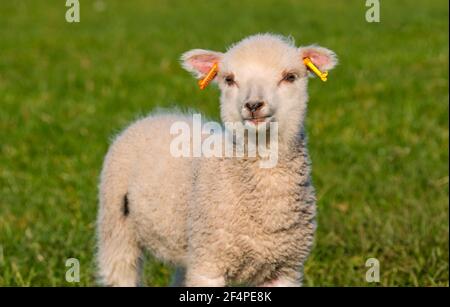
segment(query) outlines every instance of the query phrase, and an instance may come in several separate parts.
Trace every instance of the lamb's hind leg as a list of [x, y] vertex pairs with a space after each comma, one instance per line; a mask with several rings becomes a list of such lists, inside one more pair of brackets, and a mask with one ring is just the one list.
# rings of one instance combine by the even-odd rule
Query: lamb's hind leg
[[100, 280], [103, 285], [110, 286], [136, 286], [140, 284], [141, 250], [136, 236], [131, 218], [133, 208], [127, 191], [128, 187], [129, 165], [130, 161], [125, 154], [120, 154], [120, 148], [111, 150], [105, 161], [102, 173], [100, 187], [100, 205], [97, 223], [98, 237], [98, 251], [97, 258]]
[[105, 213], [99, 219], [98, 231], [99, 235], [98, 246], [98, 256], [99, 276], [103, 285], [110, 286], [137, 286], [140, 282], [141, 260], [141, 250], [135, 237], [131, 225], [126, 216], [118, 216], [114, 217], [114, 214]]

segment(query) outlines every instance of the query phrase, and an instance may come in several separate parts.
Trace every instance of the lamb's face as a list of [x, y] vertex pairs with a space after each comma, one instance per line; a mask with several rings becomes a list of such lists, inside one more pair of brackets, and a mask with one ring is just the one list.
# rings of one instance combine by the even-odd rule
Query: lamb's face
[[324, 70], [329, 70], [335, 66], [336, 60], [334, 53], [324, 48], [314, 46], [298, 48], [291, 41], [278, 36], [264, 34], [249, 37], [230, 48], [226, 53], [222, 53], [196, 49], [183, 54], [183, 65], [189, 71], [193, 72], [199, 77], [204, 76], [211, 68], [214, 63], [219, 63], [219, 72], [215, 79], [221, 90], [221, 114], [223, 122], [239, 122], [248, 126], [257, 127], [264, 122], [277, 121], [281, 128], [292, 123], [298, 123], [302, 121], [306, 106], [307, 98], [307, 81], [309, 73], [303, 62], [303, 57], [310, 57], [315, 65]]
[[288, 121], [292, 118], [300, 118], [303, 112], [307, 97], [306, 89], [307, 81], [307, 70], [300, 59], [298, 49], [284, 41], [274, 37], [257, 36], [243, 41], [232, 48], [223, 55], [220, 65], [217, 80], [222, 93], [221, 98], [221, 111], [223, 122], [241, 122], [249, 126], [257, 126], [262, 122], [276, 121], [280, 122]]

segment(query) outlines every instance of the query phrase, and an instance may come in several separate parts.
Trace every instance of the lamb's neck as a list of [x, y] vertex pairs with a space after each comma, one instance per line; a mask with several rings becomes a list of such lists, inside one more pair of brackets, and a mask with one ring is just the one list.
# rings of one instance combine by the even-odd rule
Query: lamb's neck
[[308, 163], [309, 165], [309, 159], [307, 150], [306, 145], [306, 138], [303, 130], [294, 137], [289, 140], [280, 140], [278, 146], [278, 162], [276, 168], [287, 169], [293, 172], [297, 172], [305, 168]]
[[286, 159], [292, 159], [299, 158], [307, 156], [306, 139], [306, 135], [303, 127], [298, 131], [297, 131], [290, 137], [286, 139], [279, 139], [279, 156]]
[[[269, 167], [262, 167], [262, 162], [268, 160], [267, 158], [263, 158], [258, 155], [255, 157], [245, 157], [241, 159], [231, 159], [233, 164], [234, 164], [240, 168], [245, 172], [256, 174], [257, 173], [266, 174], [272, 171], [276, 172], [280, 171], [288, 173], [296, 173], [300, 172], [305, 174], [309, 174], [309, 159], [306, 144], [306, 138], [303, 128], [296, 135], [289, 139], [279, 139], [277, 143], [276, 156], [276, 160], [274, 164]], [[269, 158], [273, 159], [274, 157]]]
[[232, 159], [228, 160], [229, 165], [228, 170], [230, 172], [228, 177], [231, 182], [231, 187], [234, 195], [241, 195], [241, 200], [239, 204], [243, 206], [255, 216], [267, 216], [270, 214], [274, 218], [273, 222], [267, 222], [268, 224], [264, 226], [273, 229], [277, 229], [287, 223], [285, 217], [293, 212], [296, 217], [300, 206], [309, 202], [308, 198], [311, 190], [310, 171], [309, 161], [305, 144], [305, 137], [301, 133], [296, 140], [288, 144], [281, 144], [277, 165], [271, 168], [261, 168], [259, 163], [261, 158], [254, 158]]

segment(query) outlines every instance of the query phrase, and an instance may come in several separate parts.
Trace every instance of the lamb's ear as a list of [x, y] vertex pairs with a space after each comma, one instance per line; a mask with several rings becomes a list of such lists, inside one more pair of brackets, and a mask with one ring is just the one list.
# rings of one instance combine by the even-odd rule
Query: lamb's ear
[[219, 62], [222, 58], [223, 54], [219, 52], [212, 51], [199, 49], [194, 49], [184, 53], [181, 57], [181, 61], [183, 68], [192, 73], [198, 78], [203, 76], [208, 73], [214, 64]]
[[300, 55], [300, 59], [302, 60], [307, 57], [310, 58], [314, 65], [318, 67], [322, 71], [327, 71], [332, 69], [336, 66], [338, 62], [336, 54], [332, 51], [326, 48], [314, 45], [303, 47], [299, 48]]

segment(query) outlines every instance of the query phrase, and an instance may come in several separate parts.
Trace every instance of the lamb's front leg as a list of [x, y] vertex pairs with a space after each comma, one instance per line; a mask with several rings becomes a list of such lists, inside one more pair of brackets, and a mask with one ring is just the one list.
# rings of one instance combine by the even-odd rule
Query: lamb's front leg
[[214, 264], [208, 262], [204, 262], [197, 259], [197, 261], [189, 266], [187, 270], [186, 279], [186, 286], [191, 287], [221, 287], [225, 286], [225, 279], [222, 273], [221, 274]]
[[299, 272], [292, 271], [292, 272], [285, 274], [283, 274], [276, 278], [272, 280], [268, 281], [261, 285], [263, 287], [301, 287], [302, 283], [301, 281], [302, 279], [302, 274]]

